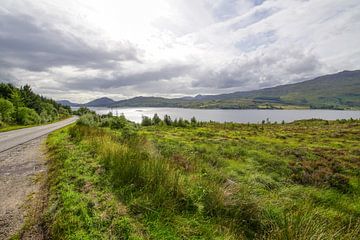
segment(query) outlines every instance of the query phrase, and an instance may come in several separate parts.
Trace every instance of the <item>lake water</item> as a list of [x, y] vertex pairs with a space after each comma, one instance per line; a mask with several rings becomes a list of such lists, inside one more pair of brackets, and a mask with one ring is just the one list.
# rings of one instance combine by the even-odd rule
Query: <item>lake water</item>
[[261, 123], [262, 120], [268, 119], [272, 122], [282, 122], [280, 121], [290, 122], [303, 119], [312, 119], [312, 118], [328, 120], [345, 119], [360, 119], [360, 111], [334, 110], [254, 110], [212, 109], [195, 109], [173, 108], [112, 108], [114, 109], [106, 108], [97, 108], [89, 108], [100, 114], [106, 114], [111, 112], [115, 115], [124, 114], [127, 119], [138, 123], [142, 121], [142, 116], [152, 117], [156, 112], [162, 119], [165, 114], [170, 115], [172, 119], [178, 118], [182, 118], [190, 120], [193, 116], [198, 120], [203, 121], [229, 122], [248, 123]]

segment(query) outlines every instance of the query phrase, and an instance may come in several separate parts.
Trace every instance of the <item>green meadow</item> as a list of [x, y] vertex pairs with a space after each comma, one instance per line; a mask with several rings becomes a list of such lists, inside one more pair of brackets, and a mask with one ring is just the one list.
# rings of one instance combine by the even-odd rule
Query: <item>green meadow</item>
[[358, 239], [360, 232], [360, 120], [325, 121], [321, 120], [311, 120], [280, 124], [268, 123], [261, 124], [207, 123], [193, 121], [152, 118], [145, 118], [142, 125], [129, 122], [124, 117], [102, 116], [84, 114], [76, 124], [51, 134], [47, 141], [49, 152], [49, 204], [42, 219], [52, 239], [342, 239]]

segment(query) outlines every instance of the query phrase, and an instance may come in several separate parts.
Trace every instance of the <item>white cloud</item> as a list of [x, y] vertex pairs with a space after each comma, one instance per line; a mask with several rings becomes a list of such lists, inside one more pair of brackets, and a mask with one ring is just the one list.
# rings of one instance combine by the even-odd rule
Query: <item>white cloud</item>
[[219, 93], [252, 89], [299, 81], [319, 75], [336, 71], [358, 69], [360, 65], [360, 49], [357, 42], [360, 37], [360, 3], [356, 0], [335, 1], [321, 0], [306, 1], [302, 0], [201, 0], [197, 1], [183, 0], [157, 0], [151, 1], [141, 0], [125, 1], [107, 0], [101, 1], [93, 0], [59, 1], [3, 0], [0, 7], [0, 76], [5, 81], [11, 81], [20, 84], [30, 83], [36, 92], [59, 99], [65, 98], [75, 101], [85, 101], [104, 95], [117, 99], [139, 95], [175, 96], [202, 93]]

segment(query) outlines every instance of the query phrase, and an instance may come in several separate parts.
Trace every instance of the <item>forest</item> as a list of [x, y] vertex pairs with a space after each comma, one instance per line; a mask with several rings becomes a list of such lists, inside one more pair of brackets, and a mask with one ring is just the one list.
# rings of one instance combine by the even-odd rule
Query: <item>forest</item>
[[18, 88], [11, 84], [7, 83], [0, 83], [0, 131], [10, 130], [27, 126], [50, 123], [70, 116], [71, 112], [70, 107], [64, 106], [51, 99], [39, 95], [33, 92], [29, 85], [25, 85], [19, 88]]

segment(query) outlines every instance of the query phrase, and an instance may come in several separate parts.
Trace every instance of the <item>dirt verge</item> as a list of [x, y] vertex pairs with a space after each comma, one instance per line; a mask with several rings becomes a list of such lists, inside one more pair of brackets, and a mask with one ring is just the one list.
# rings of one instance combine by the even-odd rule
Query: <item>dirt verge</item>
[[17, 234], [17, 238], [24, 239], [45, 239], [42, 228], [40, 219], [46, 202], [46, 194], [47, 190], [45, 185], [46, 173], [46, 161], [44, 147], [43, 143], [46, 137], [41, 137], [15, 147], [4, 152], [0, 153], [0, 231], [0, 239], [8, 239]]

